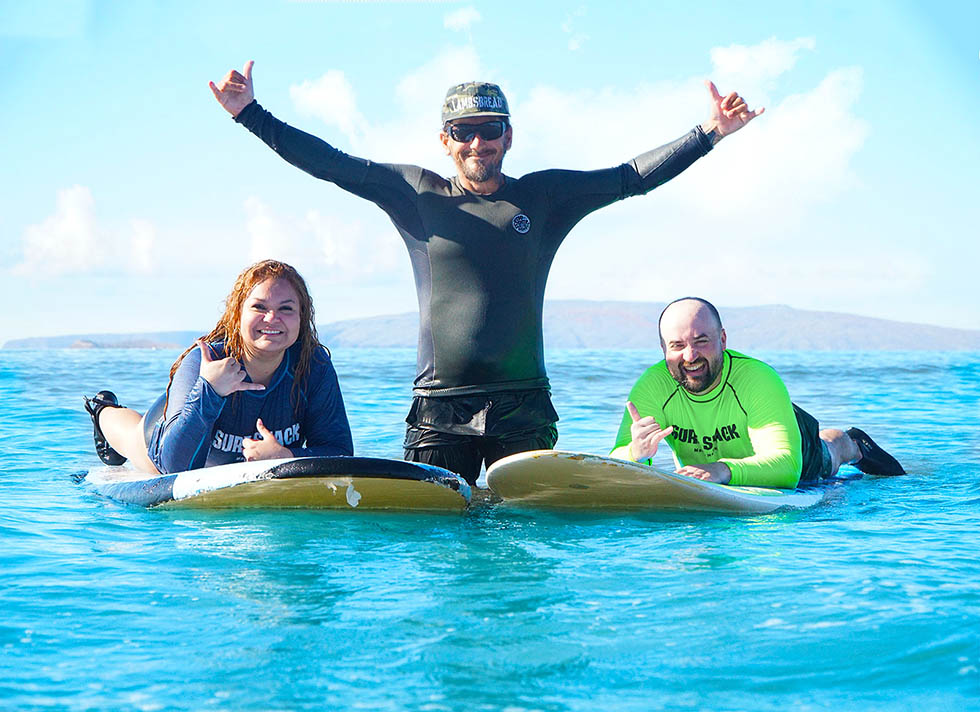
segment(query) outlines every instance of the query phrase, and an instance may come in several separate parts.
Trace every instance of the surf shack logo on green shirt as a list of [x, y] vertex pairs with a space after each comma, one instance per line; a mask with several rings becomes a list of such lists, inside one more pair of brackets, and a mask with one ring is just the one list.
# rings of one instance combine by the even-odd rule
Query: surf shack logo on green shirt
[[694, 429], [673, 425], [674, 430], [670, 437], [676, 441], [689, 445], [695, 450], [712, 451], [718, 441], [728, 442], [742, 437], [738, 431], [736, 422], [732, 424], [715, 429], [714, 433], [709, 435], [699, 435]]

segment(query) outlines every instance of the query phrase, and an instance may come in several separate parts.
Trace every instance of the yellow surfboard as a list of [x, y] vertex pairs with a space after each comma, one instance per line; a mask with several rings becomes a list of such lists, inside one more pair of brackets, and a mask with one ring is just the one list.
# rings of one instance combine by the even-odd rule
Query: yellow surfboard
[[149, 507], [218, 509], [241, 508], [292, 508], [384, 510], [462, 511], [468, 505], [471, 493], [469, 485], [455, 473], [433, 466], [379, 458], [343, 457], [311, 457], [236, 463], [164, 475], [149, 475], [124, 467], [102, 467], [90, 471], [84, 480], [100, 494], [119, 501]]
[[487, 482], [490, 489], [507, 503], [534, 507], [568, 509], [655, 510], [681, 510], [746, 514], [761, 514], [784, 508], [803, 508], [815, 505], [823, 498], [823, 490], [785, 490], [723, 485], [703, 481], [652, 467], [608, 457], [552, 450], [539, 450], [512, 455], [496, 462], [487, 470]]

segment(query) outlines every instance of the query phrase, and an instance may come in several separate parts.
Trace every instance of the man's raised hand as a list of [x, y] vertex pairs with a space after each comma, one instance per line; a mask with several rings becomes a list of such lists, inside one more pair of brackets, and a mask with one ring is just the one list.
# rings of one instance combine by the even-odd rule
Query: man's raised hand
[[200, 376], [211, 385], [214, 390], [219, 396], [225, 397], [237, 391], [265, 390], [265, 385], [245, 381], [247, 373], [244, 367], [237, 359], [230, 357], [215, 360], [209, 346], [199, 339], [197, 343], [201, 356]]
[[706, 134], [714, 129], [719, 139], [740, 129], [757, 116], [764, 113], [765, 107], [750, 111], [744, 99], [736, 92], [732, 92], [722, 97], [714, 83], [709, 80], [705, 80], [705, 85], [711, 95], [711, 115], [708, 121], [701, 125]]
[[631, 443], [629, 447], [630, 455], [634, 461], [642, 461], [653, 457], [656, 453], [660, 442], [673, 432], [673, 425], [663, 429], [652, 416], [641, 417], [636, 406], [628, 400], [627, 409], [633, 421], [631, 428]]
[[254, 98], [252, 78], [252, 69], [254, 62], [250, 60], [245, 63], [242, 74], [235, 70], [231, 70], [217, 85], [213, 82], [208, 83], [216, 99], [231, 115], [236, 117]]

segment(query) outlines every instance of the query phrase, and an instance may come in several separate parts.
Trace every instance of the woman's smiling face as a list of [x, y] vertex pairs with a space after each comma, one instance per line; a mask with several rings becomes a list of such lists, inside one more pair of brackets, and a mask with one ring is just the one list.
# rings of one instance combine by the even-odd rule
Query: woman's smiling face
[[282, 353], [297, 341], [300, 329], [301, 313], [299, 297], [294, 287], [286, 279], [268, 279], [254, 286], [242, 306], [240, 331], [246, 351], [251, 354], [268, 356]]

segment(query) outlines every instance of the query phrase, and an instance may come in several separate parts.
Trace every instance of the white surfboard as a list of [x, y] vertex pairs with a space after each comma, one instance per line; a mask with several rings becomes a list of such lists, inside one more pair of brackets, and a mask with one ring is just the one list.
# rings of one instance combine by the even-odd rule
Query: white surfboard
[[517, 454], [501, 459], [487, 469], [488, 487], [507, 503], [548, 508], [635, 510], [682, 510], [747, 514], [767, 513], [782, 508], [803, 508], [815, 505], [823, 498], [823, 490], [788, 490], [722, 485], [659, 470], [653, 467], [607, 457], [551, 450], [541, 450]]
[[97, 493], [115, 500], [148, 507], [217, 509], [222, 508], [307, 508], [324, 509], [461, 511], [468, 505], [471, 494], [470, 486], [457, 474], [434, 466], [389, 459], [352, 457], [310, 457], [235, 463], [165, 475], [150, 475], [125, 467], [104, 467], [90, 470], [85, 480]]

